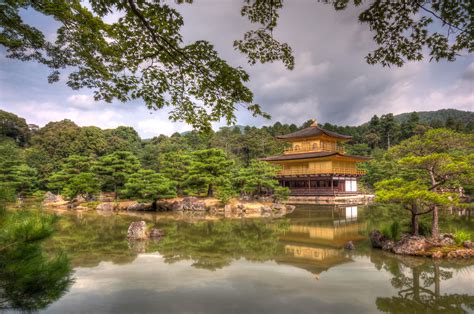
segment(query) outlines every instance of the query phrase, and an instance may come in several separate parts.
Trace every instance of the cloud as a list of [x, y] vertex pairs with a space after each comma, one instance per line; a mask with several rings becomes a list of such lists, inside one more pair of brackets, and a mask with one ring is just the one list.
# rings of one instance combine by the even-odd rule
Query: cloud
[[155, 114], [155, 118], [142, 120], [138, 122], [137, 127], [137, 131], [141, 134], [145, 135], [146, 137], [150, 137], [155, 136], [159, 134], [163, 134], [170, 135], [176, 132], [180, 133], [182, 132], [191, 130], [191, 127], [183, 123], [179, 123], [173, 122], [164, 117], [161, 117]]
[[78, 108], [85, 109], [93, 109], [97, 104], [94, 99], [92, 95], [82, 94], [73, 94], [67, 98], [67, 102], [71, 105]]

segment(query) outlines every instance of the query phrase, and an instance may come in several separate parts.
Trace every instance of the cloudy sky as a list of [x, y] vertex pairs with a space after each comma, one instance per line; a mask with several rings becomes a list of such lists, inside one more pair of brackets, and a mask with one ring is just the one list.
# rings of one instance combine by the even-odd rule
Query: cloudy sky
[[[438, 63], [425, 61], [416, 63], [408, 63], [401, 68], [387, 68], [365, 64], [364, 56], [374, 48], [372, 34], [367, 26], [357, 22], [358, 10], [352, 9], [336, 13], [331, 6], [312, 0], [287, 1], [281, 15], [278, 28], [274, 33], [277, 38], [290, 44], [295, 52], [296, 66], [293, 71], [287, 70], [279, 63], [249, 66], [244, 56], [232, 49], [233, 40], [241, 38], [244, 32], [252, 27], [240, 14], [241, 1], [201, 0], [192, 5], [179, 6], [185, 21], [183, 32], [186, 42], [203, 39], [212, 42], [223, 58], [235, 66], [243, 66], [250, 75], [249, 87], [254, 91], [255, 99], [273, 117], [270, 121], [253, 117], [243, 110], [237, 112], [238, 124], [260, 126], [278, 121], [299, 124], [311, 118], [330, 123], [355, 125], [365, 122], [374, 114], [395, 113], [452, 108], [474, 111], [474, 56], [466, 54], [453, 63], [443, 62]], [[166, 110], [149, 112], [141, 102], [108, 104], [93, 101], [92, 92], [86, 89], [75, 91], [68, 88], [63, 81], [53, 84], [47, 84], [48, 68], [34, 63], [25, 63], [5, 58], [5, 50], [0, 47], [0, 109], [12, 112], [25, 118], [29, 122], [42, 126], [48, 122], [68, 118], [83, 126], [90, 125], [108, 128], [124, 125], [132, 126], [145, 138], [161, 134], [170, 134], [191, 129], [185, 124], [168, 121]], [[55, 25], [53, 20], [25, 11], [25, 19], [42, 29], [50, 36], [54, 36]]]

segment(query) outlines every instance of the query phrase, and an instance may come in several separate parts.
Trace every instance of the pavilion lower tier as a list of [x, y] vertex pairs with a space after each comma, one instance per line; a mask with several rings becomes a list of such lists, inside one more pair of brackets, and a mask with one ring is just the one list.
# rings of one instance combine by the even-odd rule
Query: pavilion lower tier
[[290, 196], [321, 196], [344, 195], [350, 195], [359, 194], [357, 183], [357, 176], [340, 176], [318, 175], [305, 176], [279, 176], [278, 179], [281, 186], [288, 187], [291, 191]]

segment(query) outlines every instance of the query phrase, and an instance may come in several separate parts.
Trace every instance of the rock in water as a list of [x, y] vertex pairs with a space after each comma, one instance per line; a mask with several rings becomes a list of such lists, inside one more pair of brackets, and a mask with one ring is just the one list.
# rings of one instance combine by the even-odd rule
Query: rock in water
[[133, 204], [127, 207], [127, 211], [151, 211], [152, 209], [152, 208], [151, 204], [141, 203], [135, 203], [137, 204]]
[[379, 230], [374, 230], [369, 233], [369, 238], [371, 242], [373, 248], [383, 248], [385, 242], [389, 239], [384, 236]]
[[47, 202], [56, 202], [57, 200], [57, 196], [51, 192], [49, 191], [47, 192], [46, 193], [44, 197], [44, 201]]
[[355, 246], [352, 241], [348, 241], [344, 246], [345, 249], [350, 250], [354, 250], [355, 248]]
[[393, 248], [393, 252], [397, 254], [408, 255], [416, 255], [433, 246], [423, 237], [419, 236], [413, 236], [409, 235], [404, 237], [399, 241], [397, 242]]
[[469, 240], [463, 242], [463, 247], [471, 249], [474, 249], [474, 242], [472, 242]]
[[387, 240], [383, 243], [382, 250], [388, 251], [392, 251], [395, 244], [394, 241], [390, 240]]
[[152, 230], [151, 228], [150, 234], [150, 238], [160, 238], [164, 236], [165, 234], [166, 233], [162, 230], [157, 228], [153, 228]]
[[452, 251], [447, 254], [447, 257], [450, 258], [474, 258], [474, 249], [457, 249], [459, 250]]
[[441, 251], [437, 251], [433, 253], [432, 256], [433, 259], [439, 259], [443, 257], [443, 253]]
[[97, 204], [96, 210], [103, 211], [113, 211], [114, 209], [114, 204], [112, 203], [102, 203], [98, 205]]
[[442, 234], [439, 239], [438, 241], [440, 245], [445, 246], [449, 246], [456, 245], [456, 243], [452, 234]]
[[127, 238], [131, 240], [143, 240], [147, 239], [146, 228], [146, 222], [144, 221], [139, 221], [137, 222], [132, 222], [129, 227], [128, 230]]

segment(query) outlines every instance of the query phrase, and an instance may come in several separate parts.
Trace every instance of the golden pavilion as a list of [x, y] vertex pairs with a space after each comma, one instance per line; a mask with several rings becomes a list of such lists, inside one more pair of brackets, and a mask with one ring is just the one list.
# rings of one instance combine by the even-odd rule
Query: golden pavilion
[[342, 144], [353, 137], [340, 134], [320, 128], [315, 120], [310, 127], [285, 135], [277, 136], [278, 140], [287, 142], [292, 145], [281, 155], [264, 158], [263, 160], [283, 167], [277, 177], [281, 186], [289, 187], [292, 196], [346, 196], [359, 194], [356, 180], [366, 172], [357, 167], [357, 164], [369, 160], [369, 157], [347, 155]]

